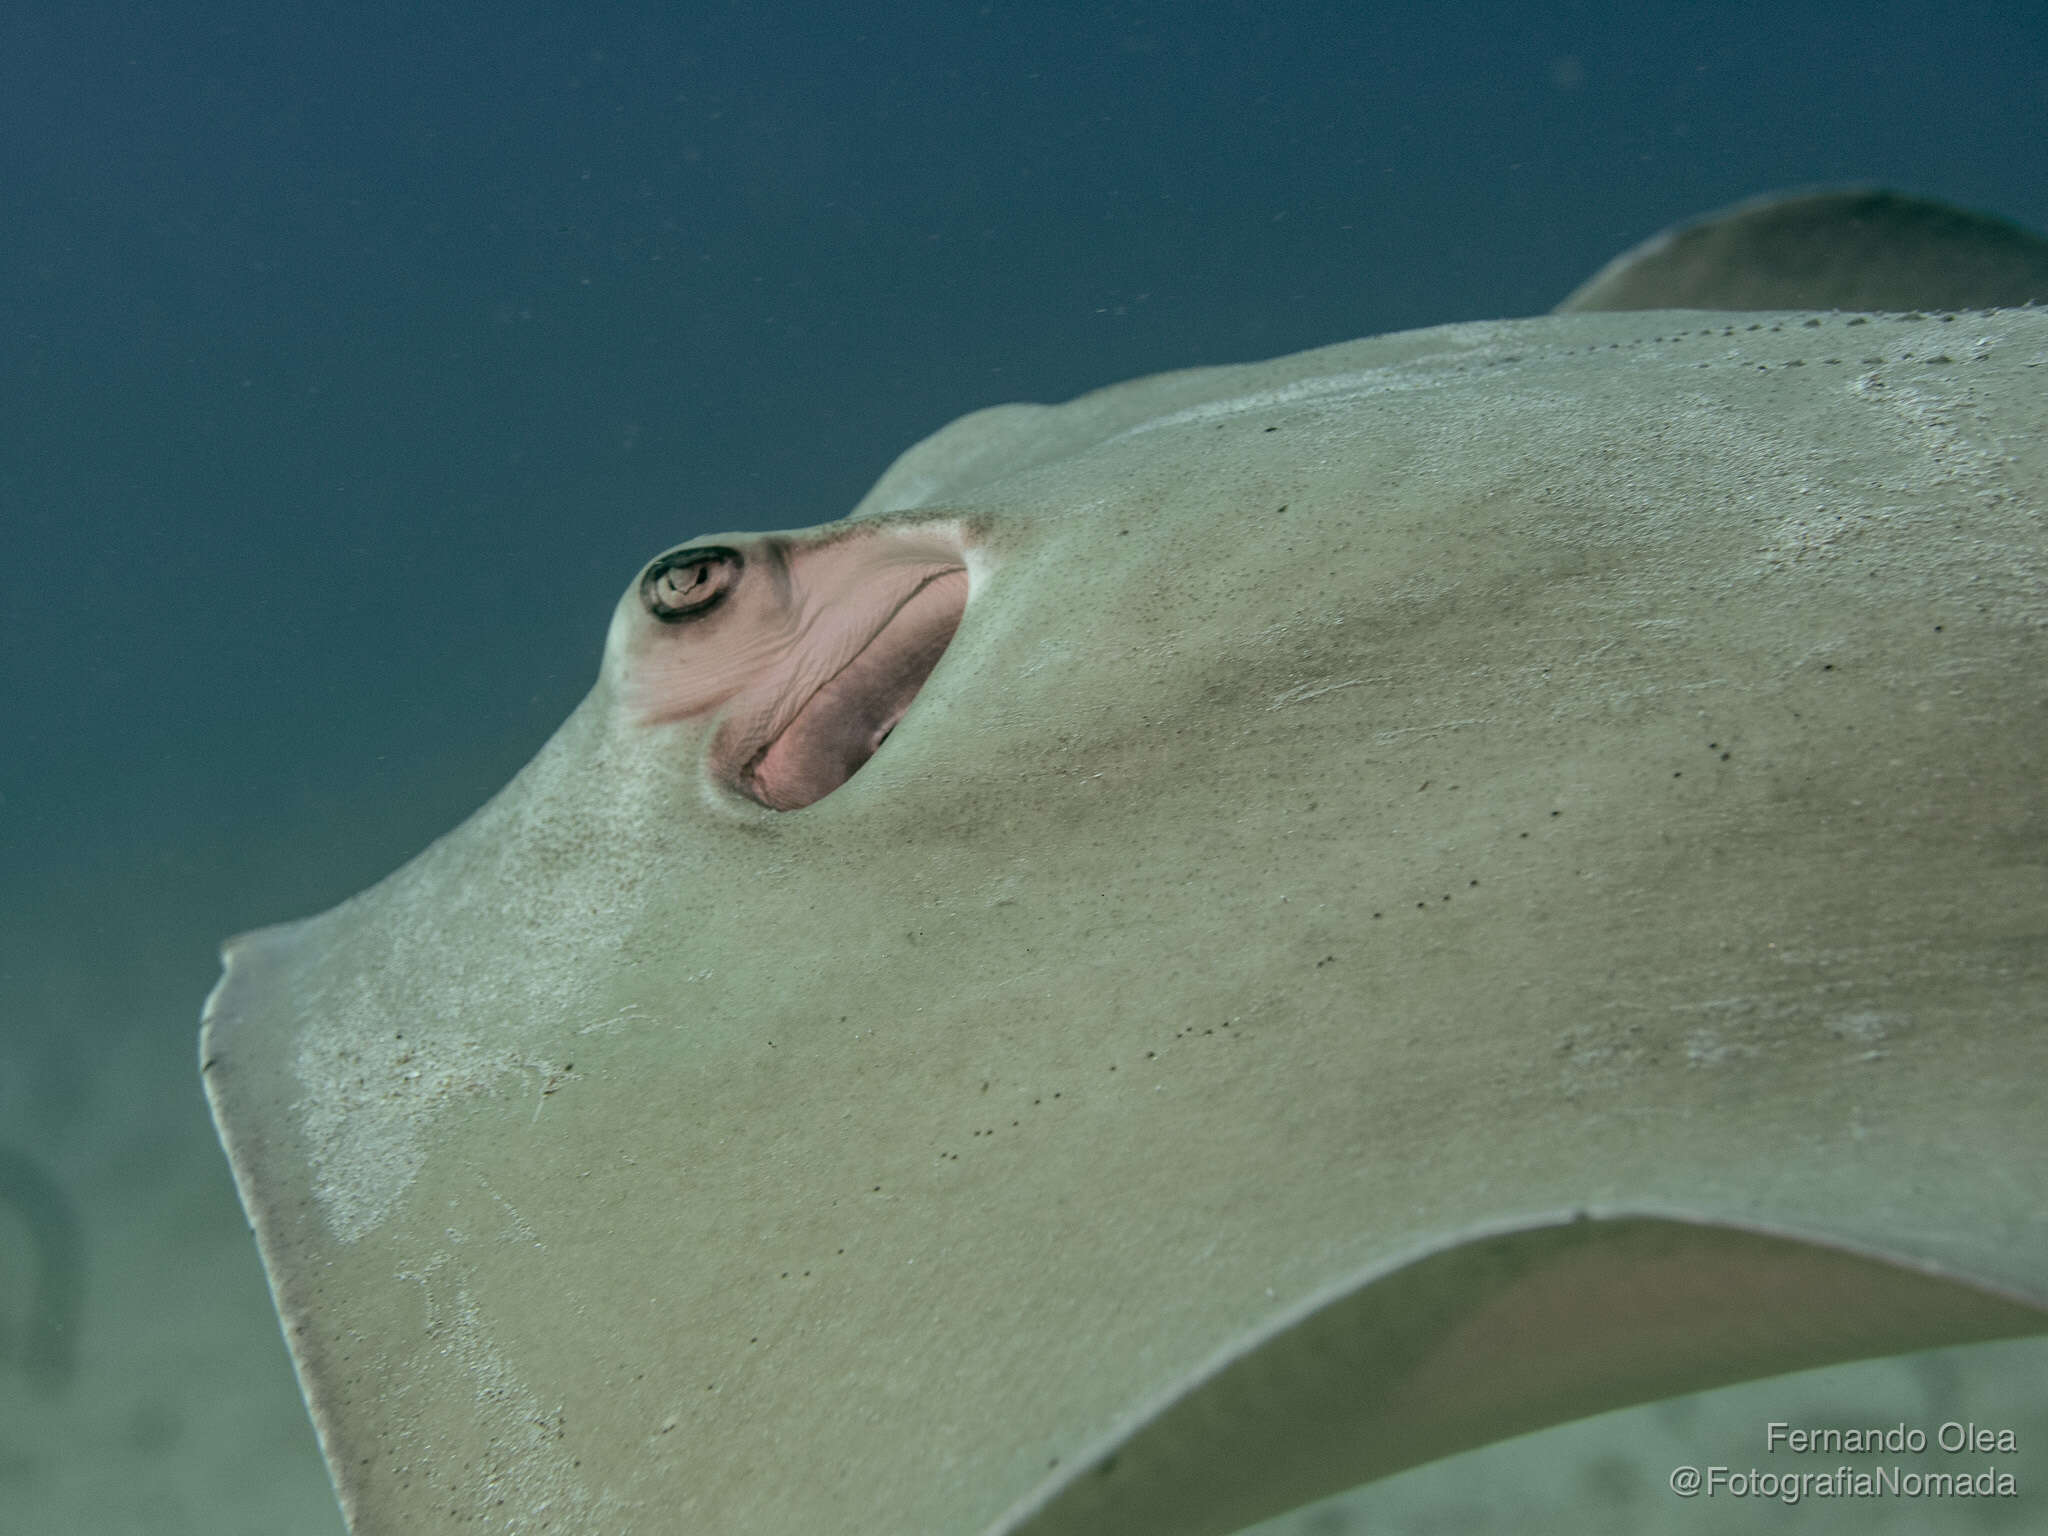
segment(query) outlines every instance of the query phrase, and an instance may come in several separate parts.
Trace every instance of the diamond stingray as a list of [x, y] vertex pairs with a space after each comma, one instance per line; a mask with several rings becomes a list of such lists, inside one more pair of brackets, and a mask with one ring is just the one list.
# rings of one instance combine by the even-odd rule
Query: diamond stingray
[[846, 520], [802, 531], [693, 539], [648, 565], [619, 601], [595, 689], [529, 766], [476, 815], [382, 883], [325, 915], [236, 939], [207, 1014], [204, 1075], [345, 1510], [360, 1532], [1220, 1532], [1327, 1491], [1561, 1419], [1731, 1380], [2048, 1326], [2045, 811], [2048, 311], [1942, 313], [1622, 311], [1441, 327], [973, 414], [909, 450]]

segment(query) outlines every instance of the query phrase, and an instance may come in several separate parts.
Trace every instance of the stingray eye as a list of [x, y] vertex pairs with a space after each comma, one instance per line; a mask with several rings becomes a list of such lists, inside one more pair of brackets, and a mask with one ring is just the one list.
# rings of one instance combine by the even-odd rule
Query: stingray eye
[[706, 547], [669, 553], [653, 563], [642, 578], [641, 591], [646, 610], [660, 622], [675, 623], [700, 617], [715, 607], [736, 584], [743, 562], [738, 551], [721, 547]]

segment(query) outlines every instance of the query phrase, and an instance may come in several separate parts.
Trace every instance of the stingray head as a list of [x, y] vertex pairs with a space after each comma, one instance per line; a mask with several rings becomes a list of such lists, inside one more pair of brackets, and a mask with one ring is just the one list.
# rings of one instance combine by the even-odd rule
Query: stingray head
[[842, 526], [806, 533], [725, 537], [678, 546], [651, 561], [619, 603], [608, 646], [607, 669], [622, 707], [641, 726], [697, 726], [708, 776], [725, 788], [775, 810], [800, 809], [836, 789], [873, 756], [897, 725], [936, 665], [960, 622], [968, 596], [967, 560], [958, 528]]

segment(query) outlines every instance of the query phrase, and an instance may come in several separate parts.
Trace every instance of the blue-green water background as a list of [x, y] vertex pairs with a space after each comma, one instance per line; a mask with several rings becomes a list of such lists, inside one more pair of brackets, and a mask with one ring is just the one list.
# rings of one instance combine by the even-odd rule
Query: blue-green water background
[[901, 448], [965, 410], [1008, 399], [1053, 400], [1156, 369], [1249, 359], [1399, 327], [1543, 311], [1612, 254], [1671, 221], [1771, 187], [1840, 180], [1883, 182], [2048, 227], [2048, 8], [2037, 4], [894, 4], [854, 6], [14, 2], [0, 12], [0, 1139], [35, 1150], [92, 1110], [98, 1067], [140, 1032], [175, 1040], [161, 1093], [203, 1113], [188, 1053], [222, 934], [323, 908], [392, 868], [491, 794], [588, 688], [611, 603], [646, 555], [696, 534], [834, 519]]

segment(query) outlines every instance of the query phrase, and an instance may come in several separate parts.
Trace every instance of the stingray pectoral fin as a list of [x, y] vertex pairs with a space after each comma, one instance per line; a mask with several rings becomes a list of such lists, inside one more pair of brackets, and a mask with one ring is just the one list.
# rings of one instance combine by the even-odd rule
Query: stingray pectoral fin
[[1921, 309], [2017, 306], [2048, 299], [2048, 239], [2007, 221], [1929, 200], [1873, 188], [1825, 188], [1763, 195], [1665, 230], [1617, 257], [1555, 307], [1555, 313], [1660, 309], [1909, 311]]
[[290, 921], [237, 935], [222, 945], [223, 974], [204, 1003], [200, 1041], [201, 1077], [243, 1207], [262, 1250], [267, 1278], [324, 1452], [332, 1460], [336, 1452], [327, 1410], [332, 1394], [320, 1392], [321, 1362], [306, 1352], [311, 1335], [305, 1321], [322, 1306], [321, 1253], [325, 1238], [306, 1185], [302, 1145], [289, 1134], [304, 1090], [294, 1075], [292, 1054], [278, 1050], [263, 1028], [303, 976], [306, 953], [320, 943], [317, 923]]
[[1661, 1216], [1619, 1214], [1571, 1218], [1475, 1236], [1356, 1281], [1224, 1357], [1183, 1392], [1147, 1412], [997, 1528], [997, 1536], [1093, 1536], [1097, 1533], [1224, 1533], [1376, 1477], [1541, 1427], [1667, 1396], [1871, 1356], [2017, 1336], [2048, 1329], [2048, 1307], [1899, 1261], [1772, 1233]]

